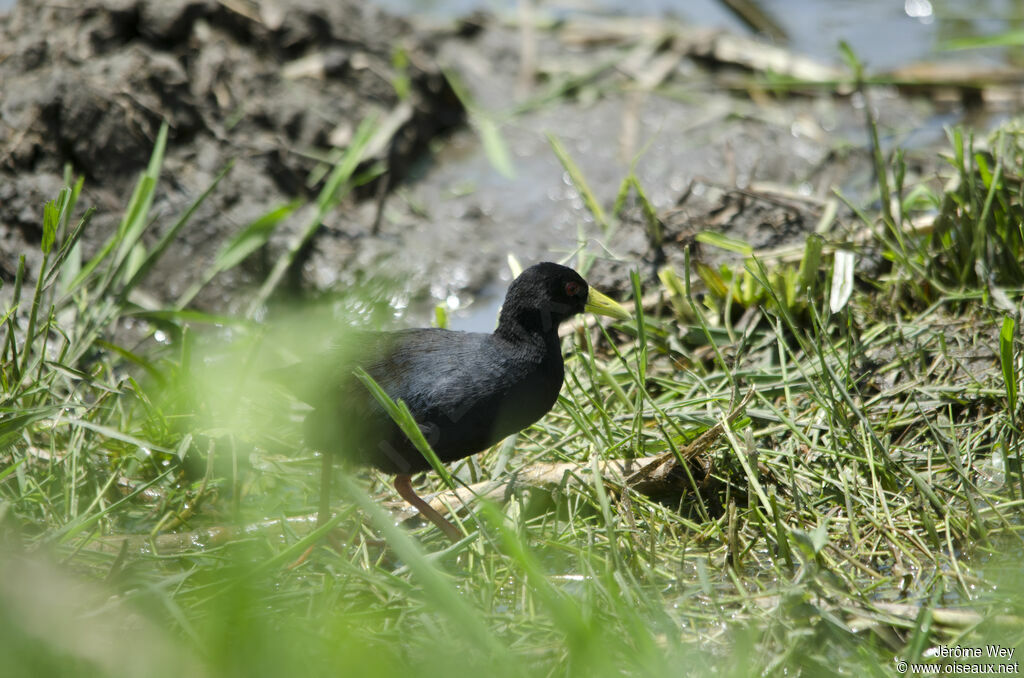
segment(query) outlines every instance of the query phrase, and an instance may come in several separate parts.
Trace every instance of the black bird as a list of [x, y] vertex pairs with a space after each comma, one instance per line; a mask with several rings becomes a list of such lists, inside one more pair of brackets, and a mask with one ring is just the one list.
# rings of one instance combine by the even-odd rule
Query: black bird
[[496, 329], [492, 334], [472, 333], [433, 328], [355, 334], [344, 351], [333, 358], [304, 366], [306, 374], [317, 374], [312, 392], [306, 385], [304, 398], [315, 408], [306, 418], [306, 442], [324, 454], [319, 524], [329, 515], [330, 452], [336, 452], [344, 459], [396, 475], [394, 483], [397, 492], [455, 541], [461, 537], [459, 531], [413, 491], [410, 475], [431, 469], [430, 464], [365, 387], [350, 374], [356, 366], [362, 367], [392, 399], [404, 401], [439, 459], [447, 463], [477, 453], [540, 419], [554, 405], [565, 375], [558, 331], [560, 323], [586, 310], [622, 319], [630, 317], [620, 305], [590, 287], [574, 270], [554, 263], [539, 263], [523, 271], [508, 289]]

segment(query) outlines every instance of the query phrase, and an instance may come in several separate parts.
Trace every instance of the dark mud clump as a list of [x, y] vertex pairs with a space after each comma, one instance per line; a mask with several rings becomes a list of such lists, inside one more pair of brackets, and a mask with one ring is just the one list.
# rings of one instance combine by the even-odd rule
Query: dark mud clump
[[742, 271], [745, 258], [736, 252], [700, 244], [696, 236], [702, 232], [719, 233], [739, 242], [764, 256], [777, 248], [799, 246], [818, 223], [823, 211], [823, 200], [790, 192], [784, 195], [770, 190], [743, 189], [705, 182], [694, 181], [678, 198], [673, 206], [649, 217], [640, 204], [628, 204], [622, 213], [618, 227], [609, 240], [609, 249], [617, 253], [618, 258], [598, 258], [587, 277], [591, 283], [622, 297], [630, 293], [630, 270], [637, 269], [645, 282], [657, 284], [659, 271], [667, 265], [682, 276], [686, 270], [687, 248], [691, 265], [698, 262], [717, 268], [723, 265]]
[[[412, 35], [407, 23], [353, 0], [302, 0], [298, 2], [109, 0], [80, 7], [22, 0], [7, 16], [0, 16], [0, 204], [0, 278], [11, 280], [19, 254], [38, 252], [42, 206], [60, 190], [66, 166], [87, 180], [80, 205], [100, 207], [85, 239], [86, 250], [95, 249], [116, 227], [139, 173], [148, 163], [161, 122], [169, 123], [169, 143], [154, 211], [153, 239], [187, 209], [231, 160], [234, 166], [151, 277], [160, 287], [147, 290], [161, 300], [173, 299], [200, 275], [226, 237], [281, 203], [315, 193], [319, 186], [309, 176], [331, 149], [346, 146], [362, 119], [372, 115], [391, 122], [391, 133], [376, 151], [393, 177], [406, 171], [430, 140], [462, 122], [463, 109], [433, 59], [433, 45]], [[263, 274], [259, 256], [244, 270], [226, 278], [199, 298], [201, 306], [230, 306], [229, 289]], [[285, 225], [271, 249], [287, 239], [299, 222]], [[345, 231], [344, 216], [334, 215], [337, 230]]]

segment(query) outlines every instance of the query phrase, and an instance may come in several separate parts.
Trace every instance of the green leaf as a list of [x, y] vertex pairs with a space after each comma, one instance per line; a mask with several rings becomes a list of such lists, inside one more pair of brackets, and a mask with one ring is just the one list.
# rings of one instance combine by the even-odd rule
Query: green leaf
[[123, 261], [138, 242], [148, 224], [149, 215], [166, 148], [168, 130], [168, 126], [165, 121], [161, 127], [147, 168], [136, 187], [124, 220], [120, 224], [118, 232], [121, 237], [115, 261], [118, 265]]
[[265, 245], [279, 225], [303, 203], [297, 199], [273, 209], [251, 222], [226, 242], [217, 254], [213, 263], [198, 280], [183, 293], [176, 303], [176, 308], [182, 309], [217, 275], [238, 265], [251, 254]]
[[940, 45], [938, 49], [949, 51], [997, 47], [1003, 47], [1024, 45], [1024, 30], [1015, 30], [987, 36], [977, 36], [952, 39]]
[[686, 294], [685, 287], [683, 282], [671, 267], [666, 266], [659, 270], [658, 276], [669, 295], [669, 300], [672, 305], [676, 315], [683, 317], [689, 317], [692, 311], [686, 301]]
[[424, 553], [421, 546], [412, 538], [396, 525], [391, 515], [386, 512], [346, 475], [342, 475], [337, 479], [342, 493], [370, 517], [371, 521], [380, 531], [398, 557], [406, 564], [419, 583], [419, 587], [433, 614], [442, 615], [456, 632], [493, 657], [500, 666], [510, 660], [505, 645], [492, 634], [490, 624], [481, 618], [477, 608], [469, 602], [469, 598], [437, 564]]
[[614, 217], [620, 217], [621, 213], [629, 194], [631, 188], [633, 184], [633, 175], [629, 174], [621, 181], [611, 212]]
[[28, 457], [24, 457], [11, 464], [6, 468], [0, 471], [0, 482], [1, 482], [12, 473], [23, 463], [28, 459]]
[[430, 464], [450, 489], [455, 489], [455, 483], [451, 476], [425, 438], [422, 431], [404, 401], [400, 400], [394, 401], [362, 367], [356, 367], [354, 371], [355, 376], [363, 383], [373, 396]]
[[588, 210], [594, 218], [596, 223], [606, 234], [610, 228], [610, 223], [600, 203], [586, 181], [582, 171], [568, 153], [557, 137], [550, 133], [546, 133], [549, 143], [560, 162], [568, 174], [574, 186], [580, 194]]
[[443, 304], [437, 304], [434, 309], [434, 327], [445, 329], [447, 329], [449, 325], [449, 320], [446, 306]]
[[708, 288], [712, 295], [719, 299], [724, 299], [729, 292], [729, 288], [721, 274], [702, 262], [697, 262], [696, 266], [698, 275], [703, 281]]
[[50, 264], [50, 268], [45, 281], [44, 287], [49, 287], [59, 275], [62, 282], [61, 289], [66, 291], [81, 270], [81, 256], [78, 242], [86, 227], [96, 211], [96, 207], [89, 207], [77, 225], [64, 240], [55, 258]]
[[407, 51], [401, 47], [396, 47], [392, 53], [392, 65], [394, 70], [391, 82], [396, 94], [400, 100], [409, 100], [411, 92], [411, 80], [409, 74], [409, 65], [410, 59]]
[[145, 310], [131, 311], [124, 314], [126, 316], [167, 323], [174, 325], [181, 326], [188, 324], [200, 324], [245, 327], [251, 324], [247, 319], [238, 317], [219, 314], [213, 314], [191, 309], [183, 309], [181, 310]]
[[753, 252], [752, 246], [742, 240], [725, 235], [717, 232], [707, 231], [703, 231], [694, 236], [697, 241], [711, 246], [741, 254], [745, 256], [750, 256]]
[[48, 416], [57, 411], [57, 407], [50, 406], [30, 411], [22, 412], [4, 419], [0, 419], [0, 451], [4, 450], [22, 437], [24, 429], [35, 422]]
[[515, 178], [516, 174], [512, 160], [499, 126], [492, 118], [476, 114], [473, 118], [486, 154], [492, 166], [503, 176], [510, 179]]
[[132, 289], [141, 282], [158, 261], [193, 215], [214, 190], [219, 183], [230, 170], [232, 165], [228, 164], [214, 179], [204, 191], [163, 235], [148, 253], [142, 251], [140, 242], [139, 261], [129, 268], [130, 278], [119, 293], [119, 300], [124, 301]]
[[151, 487], [164, 481], [167, 476], [171, 474], [173, 470], [167, 470], [146, 483], [139, 486], [133, 491], [115, 502], [109, 504], [95, 514], [84, 514], [78, 518], [65, 524], [59, 529], [49, 534], [46, 541], [64, 544], [78, 534], [91, 527], [105, 516], [116, 512], [122, 507], [131, 503], [136, 497]]
[[1007, 395], [1008, 409], [1012, 417], [1016, 410], [1018, 391], [1016, 372], [1014, 365], [1014, 353], [1013, 342], [1015, 331], [1015, 319], [1007, 315], [1004, 319], [1000, 333], [1000, 359]]
[[473, 98], [470, 92], [457, 74], [445, 68], [444, 74], [452, 90], [469, 116], [473, 129], [477, 132], [489, 161], [494, 168], [506, 178], [514, 178], [516, 174], [510, 153], [500, 131], [500, 125], [494, 115], [480, 107]]
[[807, 556], [813, 557], [820, 553], [828, 543], [828, 535], [827, 524], [823, 521], [816, 526], [815, 529], [809, 532], [798, 528], [792, 528], [791, 533], [794, 541]]
[[648, 350], [646, 328], [643, 306], [641, 300], [643, 296], [642, 283], [639, 273], [635, 270], [630, 270], [630, 277], [635, 303], [635, 312], [637, 335], [637, 342], [639, 349], [636, 355], [638, 377], [639, 383], [646, 383], [648, 363]]
[[992, 185], [993, 174], [990, 168], [985, 154], [980, 152], [975, 152], [974, 157], [975, 163], [978, 169], [985, 187], [987, 188]]
[[552, 585], [539, 558], [528, 549], [518, 534], [506, 525], [502, 512], [489, 502], [481, 502], [481, 512], [498, 535], [504, 553], [525, 572], [532, 592], [536, 597], [539, 604], [545, 608], [555, 622], [556, 628], [572, 637], [584, 638], [588, 635], [587, 619], [582, 613], [580, 606], [573, 604], [573, 600]]
[[218, 273], [229, 269], [237, 265], [254, 252], [266, 244], [277, 227], [302, 204], [302, 200], [295, 200], [275, 208], [251, 222], [226, 242], [216, 256], [213, 267]]
[[863, 76], [863, 65], [851, 47], [845, 40], [841, 40], [838, 46], [843, 59], [854, 73], [855, 79], [861, 80]]
[[805, 246], [798, 273], [798, 285], [800, 289], [809, 292], [812, 290], [815, 283], [820, 265], [822, 251], [824, 243], [822, 236], [816, 233], [806, 235]]
[[95, 432], [107, 438], [119, 441], [136, 447], [142, 449], [166, 453], [171, 453], [174, 451], [169, 448], [146, 441], [122, 432], [114, 428], [83, 419], [77, 418], [66, 418], [61, 423], [67, 423], [73, 426], [78, 426]]
[[60, 208], [57, 200], [51, 200], [46, 203], [44, 207], [43, 230], [41, 242], [41, 249], [44, 255], [48, 255], [51, 251], [56, 238], [57, 229], [60, 222]]
[[292, 241], [288, 249], [280, 255], [270, 273], [250, 303], [247, 314], [252, 318], [270, 296], [302, 248], [321, 226], [324, 218], [330, 210], [335, 208], [353, 187], [352, 178], [358, 167], [363, 160], [369, 144], [376, 132], [377, 125], [373, 117], [368, 117], [361, 122], [355, 133], [351, 142], [329, 175], [316, 200], [317, 210], [308, 224]]

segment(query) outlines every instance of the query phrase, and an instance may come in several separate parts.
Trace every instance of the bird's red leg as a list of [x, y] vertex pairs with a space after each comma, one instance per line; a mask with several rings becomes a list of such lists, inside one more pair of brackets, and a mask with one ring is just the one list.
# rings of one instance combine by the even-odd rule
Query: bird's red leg
[[458, 542], [463, 536], [458, 529], [425, 501], [415, 493], [411, 483], [411, 474], [400, 474], [395, 477], [394, 486], [398, 492], [408, 503], [414, 507], [425, 517], [445, 533], [451, 541]]

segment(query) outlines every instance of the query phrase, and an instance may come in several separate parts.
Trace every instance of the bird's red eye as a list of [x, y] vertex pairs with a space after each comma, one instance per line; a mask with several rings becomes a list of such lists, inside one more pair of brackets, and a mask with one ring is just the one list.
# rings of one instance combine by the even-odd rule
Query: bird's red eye
[[580, 286], [578, 282], [570, 281], [565, 284], [565, 292], [567, 296], [573, 297], [577, 296], [580, 291]]

